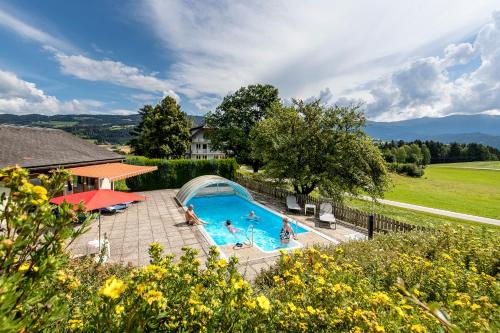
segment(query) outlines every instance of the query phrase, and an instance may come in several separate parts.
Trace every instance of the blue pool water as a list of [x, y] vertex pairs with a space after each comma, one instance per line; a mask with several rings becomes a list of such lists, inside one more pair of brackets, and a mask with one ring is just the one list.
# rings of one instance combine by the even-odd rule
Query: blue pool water
[[[280, 244], [279, 235], [282, 225], [282, 218], [276, 214], [236, 195], [225, 195], [223, 196], [212, 196], [194, 197], [188, 201], [187, 206], [193, 204], [195, 213], [204, 221], [209, 223], [203, 226], [207, 232], [218, 245], [234, 244], [238, 242], [243, 242], [252, 236], [249, 227], [253, 223], [254, 229], [254, 243], [261, 249], [265, 251], [271, 251], [286, 247], [286, 245]], [[227, 219], [231, 220], [232, 226], [239, 230], [234, 235], [227, 230], [225, 223]], [[256, 222], [247, 220], [246, 216], [253, 210], [260, 219]], [[291, 223], [293, 230], [298, 234], [308, 231], [300, 226], [296, 229], [295, 223]]]

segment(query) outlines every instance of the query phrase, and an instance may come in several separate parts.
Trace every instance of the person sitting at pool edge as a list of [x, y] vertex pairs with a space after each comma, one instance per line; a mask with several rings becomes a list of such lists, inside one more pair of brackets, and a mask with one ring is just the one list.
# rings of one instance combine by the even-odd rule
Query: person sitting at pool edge
[[233, 227], [231, 224], [231, 220], [227, 219], [229, 220], [226, 220], [226, 227], [230, 233], [231, 232], [233, 234], [238, 231], [238, 229]]
[[192, 204], [191, 203], [185, 213], [185, 215], [186, 223], [190, 225], [205, 224], [207, 224], [206, 223], [200, 220], [195, 213], [193, 208], [194, 208]]
[[294, 232], [289, 223], [289, 221], [287, 217], [284, 217], [283, 219], [283, 223], [282, 228], [280, 232], [280, 241], [282, 244], [286, 244], [289, 243], [290, 239], [290, 234], [292, 235], [294, 239], [298, 239], [297, 238]]

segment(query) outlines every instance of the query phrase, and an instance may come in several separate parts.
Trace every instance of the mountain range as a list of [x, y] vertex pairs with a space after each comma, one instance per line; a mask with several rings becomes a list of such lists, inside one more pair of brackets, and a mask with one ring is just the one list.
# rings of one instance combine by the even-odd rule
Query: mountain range
[[383, 141], [396, 140], [412, 141], [417, 139], [422, 140], [431, 140], [446, 143], [456, 142], [461, 143], [470, 143], [472, 142], [485, 144], [496, 148], [500, 148], [500, 116], [496, 115], [453, 115], [436, 119], [428, 117], [408, 120], [393, 122], [368, 122], [365, 129], [366, 133], [372, 137]]
[[[455, 142], [464, 143], [476, 142], [492, 146], [500, 149], [500, 116], [488, 115], [454, 115], [440, 118], [422, 118], [393, 122], [379, 122], [369, 121], [364, 129], [372, 138], [384, 141], [397, 140], [411, 141], [418, 139], [439, 141], [445, 143]], [[59, 128], [84, 138], [94, 140], [98, 143], [125, 144], [130, 138], [129, 130], [139, 122], [139, 114], [125, 115], [59, 115], [49, 116], [37, 114], [22, 115], [0, 114], [0, 124], [7, 124], [31, 126]], [[197, 126], [203, 123], [203, 116], [189, 115], [192, 126]]]

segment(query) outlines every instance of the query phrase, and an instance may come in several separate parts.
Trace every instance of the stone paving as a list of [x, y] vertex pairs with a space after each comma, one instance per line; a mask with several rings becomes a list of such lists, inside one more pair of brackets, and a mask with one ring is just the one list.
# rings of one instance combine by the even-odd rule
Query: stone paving
[[[166, 253], [172, 253], [177, 259], [182, 253], [182, 247], [188, 246], [199, 250], [198, 258], [204, 262], [209, 248], [209, 243], [197, 226], [188, 226], [184, 221], [184, 214], [182, 208], [176, 203], [174, 198], [177, 191], [169, 189], [138, 193], [146, 196], [146, 201], [133, 204], [123, 212], [101, 217], [101, 235], [106, 234], [109, 240], [111, 256], [110, 261], [140, 266], [147, 265], [149, 261], [148, 249], [151, 242], [159, 242], [164, 248]], [[260, 271], [273, 265], [279, 253], [265, 254], [255, 248], [235, 250], [230, 246], [220, 248], [227, 256], [236, 255], [240, 262], [239, 270], [247, 279], [252, 280]], [[318, 221], [314, 217], [287, 213], [285, 214], [322, 233], [338, 242], [348, 241], [351, 239], [363, 237], [363, 234], [346, 225], [338, 224], [336, 230], [318, 225]], [[86, 244], [91, 240], [98, 239], [98, 220], [92, 223], [89, 231], [77, 239], [69, 248], [74, 256], [90, 255], [91, 249]], [[299, 236], [299, 241], [307, 246], [318, 244], [327, 245], [333, 243], [317, 234], [309, 232]], [[268, 197], [256, 193], [252, 193], [257, 201], [273, 209], [284, 213], [285, 206], [280, 202]]]

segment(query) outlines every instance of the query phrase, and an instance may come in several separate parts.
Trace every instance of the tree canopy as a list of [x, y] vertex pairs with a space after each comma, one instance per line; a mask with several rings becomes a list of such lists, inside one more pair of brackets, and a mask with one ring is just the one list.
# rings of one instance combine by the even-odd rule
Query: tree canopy
[[212, 130], [209, 135], [213, 149], [222, 150], [228, 156], [235, 157], [239, 163], [251, 164], [255, 171], [262, 163], [251, 154], [251, 146], [249, 143], [249, 134], [257, 122], [264, 119], [268, 116], [269, 107], [275, 102], [279, 101], [278, 93], [278, 89], [270, 85], [256, 84], [241, 88], [236, 92], [225, 97], [220, 105], [213, 111], [208, 113], [206, 117], [206, 123]]
[[361, 190], [372, 196], [382, 196], [388, 181], [385, 163], [380, 151], [363, 131], [365, 120], [359, 106], [335, 107], [322, 106], [318, 100], [310, 103], [295, 100], [293, 105], [287, 107], [277, 102], [272, 105], [269, 117], [256, 125], [251, 134], [253, 151], [256, 157], [264, 161], [268, 175], [276, 179], [287, 180], [292, 184], [296, 193], [307, 194], [318, 188], [321, 192], [340, 200], [345, 192], [357, 195]]
[[190, 142], [189, 122], [186, 114], [181, 109], [173, 97], [167, 96], [155, 106], [147, 105], [140, 109], [141, 120], [131, 133], [133, 138], [129, 143], [133, 150], [134, 154], [145, 156], [151, 158], [182, 158], [188, 149]]

